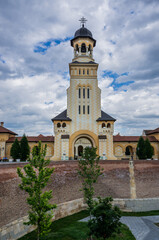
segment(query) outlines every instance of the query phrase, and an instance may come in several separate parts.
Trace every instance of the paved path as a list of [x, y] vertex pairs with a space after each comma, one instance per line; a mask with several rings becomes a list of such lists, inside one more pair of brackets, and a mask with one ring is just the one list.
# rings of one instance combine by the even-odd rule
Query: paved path
[[[146, 216], [144, 217], [121, 217], [121, 221], [122, 223], [127, 225], [134, 236], [135, 236], [136, 240], [159, 240], [159, 228], [153, 223], [159, 223], [159, 216]], [[84, 221], [84, 222], [89, 220], [89, 216], [88, 218], [83, 219], [80, 221]]]

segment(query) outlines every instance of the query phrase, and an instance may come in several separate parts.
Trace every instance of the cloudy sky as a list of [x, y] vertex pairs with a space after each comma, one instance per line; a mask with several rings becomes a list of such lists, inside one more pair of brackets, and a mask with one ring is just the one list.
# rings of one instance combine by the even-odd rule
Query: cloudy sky
[[47, 0], [43, 1], [35, 0], [0, 0], [0, 121], [4, 121], [6, 127], [21, 135], [25, 132], [28, 135], [35, 135], [39, 134], [50, 135], [54, 134], [51, 119], [66, 108], [66, 90], [69, 85], [68, 63], [71, 62], [73, 55], [73, 50], [70, 45], [70, 40], [73, 36], [75, 32], [80, 26], [79, 19], [84, 15], [88, 20], [86, 26], [92, 33], [97, 42], [96, 48], [94, 50], [94, 58], [99, 64], [98, 78], [99, 80], [99, 86], [102, 90], [102, 109], [109, 114], [117, 119], [115, 126], [115, 134], [119, 132], [123, 135], [140, 135], [143, 129], [153, 129], [159, 127], [159, 1], [147, 0], [94, 0], [90, 1], [82, 0]]

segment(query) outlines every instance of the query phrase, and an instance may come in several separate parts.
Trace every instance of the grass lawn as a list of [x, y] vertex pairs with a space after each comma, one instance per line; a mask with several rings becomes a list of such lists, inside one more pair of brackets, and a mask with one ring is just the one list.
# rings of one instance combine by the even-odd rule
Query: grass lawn
[[[39, 238], [41, 239], [39, 240], [87, 240], [88, 238], [88, 232], [87, 223], [82, 222], [78, 222], [78, 220], [82, 219], [88, 216], [88, 212], [86, 211], [82, 211], [80, 212], [72, 215], [58, 220], [53, 222], [51, 227], [51, 231], [47, 236]], [[126, 226], [122, 224], [121, 229], [121, 233], [111, 238], [108, 239], [110, 240], [135, 240], [134, 236], [131, 233], [127, 226]], [[35, 230], [19, 239], [20, 240], [32, 240], [36, 239], [36, 237]]]

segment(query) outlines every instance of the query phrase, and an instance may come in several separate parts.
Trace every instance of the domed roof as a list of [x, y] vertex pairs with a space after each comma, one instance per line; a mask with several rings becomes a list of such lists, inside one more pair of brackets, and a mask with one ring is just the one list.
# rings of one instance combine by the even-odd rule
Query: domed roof
[[83, 23], [82, 27], [75, 32], [74, 37], [75, 38], [71, 39], [71, 46], [73, 46], [73, 40], [74, 40], [80, 37], [83, 38], [89, 38], [93, 40], [94, 42], [94, 47], [96, 45], [96, 41], [97, 40], [93, 39], [93, 35], [92, 35], [91, 31], [89, 31], [86, 27], [85, 29], [84, 25]]
[[93, 38], [91, 31], [90, 31], [86, 28], [83, 26], [75, 32], [74, 37], [74, 38], [79, 37], [89, 37]]

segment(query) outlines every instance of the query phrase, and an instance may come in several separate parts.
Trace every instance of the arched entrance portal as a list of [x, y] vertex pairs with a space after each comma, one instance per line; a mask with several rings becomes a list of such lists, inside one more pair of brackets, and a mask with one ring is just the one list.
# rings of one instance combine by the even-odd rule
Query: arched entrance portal
[[86, 137], [82, 136], [84, 137], [80, 137], [75, 141], [74, 146], [74, 159], [78, 159], [81, 158], [83, 151], [85, 147], [92, 147], [93, 145], [92, 141], [90, 141], [92, 140], [88, 138], [90, 137]]
[[125, 150], [125, 155], [128, 155], [126, 156], [130, 155], [129, 156], [132, 155], [133, 155], [133, 150], [132, 146], [127, 146]]

